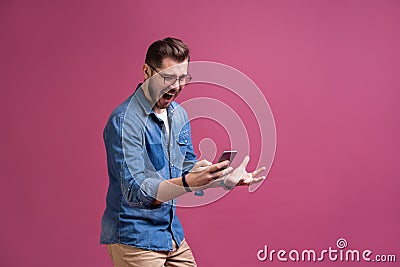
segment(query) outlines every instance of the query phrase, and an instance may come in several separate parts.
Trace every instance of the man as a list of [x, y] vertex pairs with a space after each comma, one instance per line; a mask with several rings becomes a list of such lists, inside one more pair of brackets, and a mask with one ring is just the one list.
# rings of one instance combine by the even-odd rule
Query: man
[[191, 139], [190, 125], [186, 111], [174, 101], [184, 87], [191, 79], [188, 69], [189, 59], [189, 49], [182, 41], [174, 38], [166, 38], [149, 45], [143, 69], [144, 81], [128, 99], [113, 111], [104, 130], [104, 140], [106, 148], [109, 179], [109, 185], [106, 202], [107, 206], [102, 219], [101, 243], [106, 245], [115, 266], [196, 266], [192, 252], [185, 240], [182, 226], [176, 215], [175, 199], [183, 194], [196, 190], [204, 190], [211, 187], [222, 186], [226, 189], [231, 189], [237, 185], [246, 185], [262, 181], [265, 177], [253, 178], [266, 168], [261, 168], [249, 174], [245, 171], [249, 158], [245, 158], [240, 167], [233, 171], [228, 161], [212, 164], [206, 160], [197, 162]]

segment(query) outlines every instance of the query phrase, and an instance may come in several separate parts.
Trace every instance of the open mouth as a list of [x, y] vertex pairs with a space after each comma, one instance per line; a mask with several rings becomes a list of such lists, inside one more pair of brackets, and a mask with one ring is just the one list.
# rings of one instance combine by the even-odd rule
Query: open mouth
[[167, 100], [173, 99], [171, 98], [174, 97], [175, 94], [164, 93], [162, 97]]

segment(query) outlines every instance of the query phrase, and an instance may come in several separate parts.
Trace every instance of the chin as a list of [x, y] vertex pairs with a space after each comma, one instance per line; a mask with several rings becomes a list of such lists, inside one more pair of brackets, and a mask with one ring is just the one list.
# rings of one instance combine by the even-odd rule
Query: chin
[[165, 109], [169, 107], [171, 103], [169, 103], [162, 105], [159, 103], [156, 104], [157, 108], [161, 109]]

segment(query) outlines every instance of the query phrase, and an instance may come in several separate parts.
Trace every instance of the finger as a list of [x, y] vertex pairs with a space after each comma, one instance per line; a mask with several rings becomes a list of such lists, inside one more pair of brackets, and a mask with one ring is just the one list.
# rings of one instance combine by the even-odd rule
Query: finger
[[205, 159], [204, 159], [200, 161], [196, 164], [199, 164], [199, 167], [206, 167], [212, 165], [212, 163]]
[[229, 166], [229, 161], [227, 160], [210, 166], [209, 167], [208, 171], [212, 173], [212, 172], [216, 172], [222, 169], [224, 169]]
[[246, 155], [239, 167], [240, 168], [246, 168], [246, 167], [249, 162], [250, 158], [247, 154], [247, 157]]
[[233, 171], [233, 167], [229, 167], [225, 169], [222, 171], [221, 177], [224, 176], [228, 175], [229, 174]]
[[207, 166], [205, 167], [197, 167], [194, 171], [193, 169], [189, 172], [197, 173], [195, 172], [200, 172], [205, 170], [209, 167]]
[[254, 177], [258, 175], [260, 173], [266, 170], [266, 167], [262, 167], [252, 172], [252, 177]]
[[243, 183], [247, 185], [251, 185], [257, 183], [258, 183], [265, 180], [266, 178], [266, 176], [260, 176], [262, 177], [254, 178], [250, 178], [243, 181]]
[[224, 170], [220, 170], [215, 172], [212, 172], [211, 175], [212, 179], [216, 179], [221, 177], [225, 175], [222, 174], [225, 172], [225, 168]]
[[258, 178], [253, 178], [253, 181], [250, 182], [250, 185], [264, 181], [266, 178], [266, 176], [262, 176]]
[[197, 162], [191, 170], [190, 172], [194, 172], [192, 173], [204, 171], [206, 169], [211, 165], [213, 164], [205, 159], [202, 160]]
[[228, 167], [228, 168], [221, 170], [221, 174], [219, 176], [215, 176], [219, 173], [217, 172], [212, 173], [213, 177], [212, 179], [215, 181], [221, 181], [225, 179], [227, 175], [228, 175], [232, 172], [233, 168], [232, 167]]
[[227, 176], [229, 176], [233, 169], [232, 167], [228, 167], [225, 169], [220, 169], [217, 171], [211, 173], [212, 177], [212, 179], [217, 179], [221, 178], [226, 179]]

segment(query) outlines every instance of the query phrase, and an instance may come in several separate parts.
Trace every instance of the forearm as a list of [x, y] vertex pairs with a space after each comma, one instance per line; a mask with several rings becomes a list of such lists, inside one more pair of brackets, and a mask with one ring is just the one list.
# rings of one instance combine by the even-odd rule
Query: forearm
[[175, 178], [163, 181], [159, 184], [159, 187], [157, 192], [157, 196], [153, 203], [153, 204], [158, 205], [162, 203], [178, 197], [188, 192], [183, 188], [182, 178], [180, 177], [176, 177], [178, 178]]
[[[191, 191], [196, 190], [202, 190], [207, 188], [215, 183], [221, 183], [217, 178], [230, 172], [232, 168], [227, 168], [229, 163], [228, 161], [221, 162], [216, 164], [212, 165], [207, 161], [201, 161], [194, 172], [190, 172], [186, 175], [186, 179], [187, 187], [189, 187]], [[162, 203], [178, 197], [186, 193], [186, 189], [183, 185], [182, 176], [177, 178], [170, 179], [168, 180], [162, 181], [159, 185], [156, 198], [153, 202], [154, 205], [160, 204]]]

